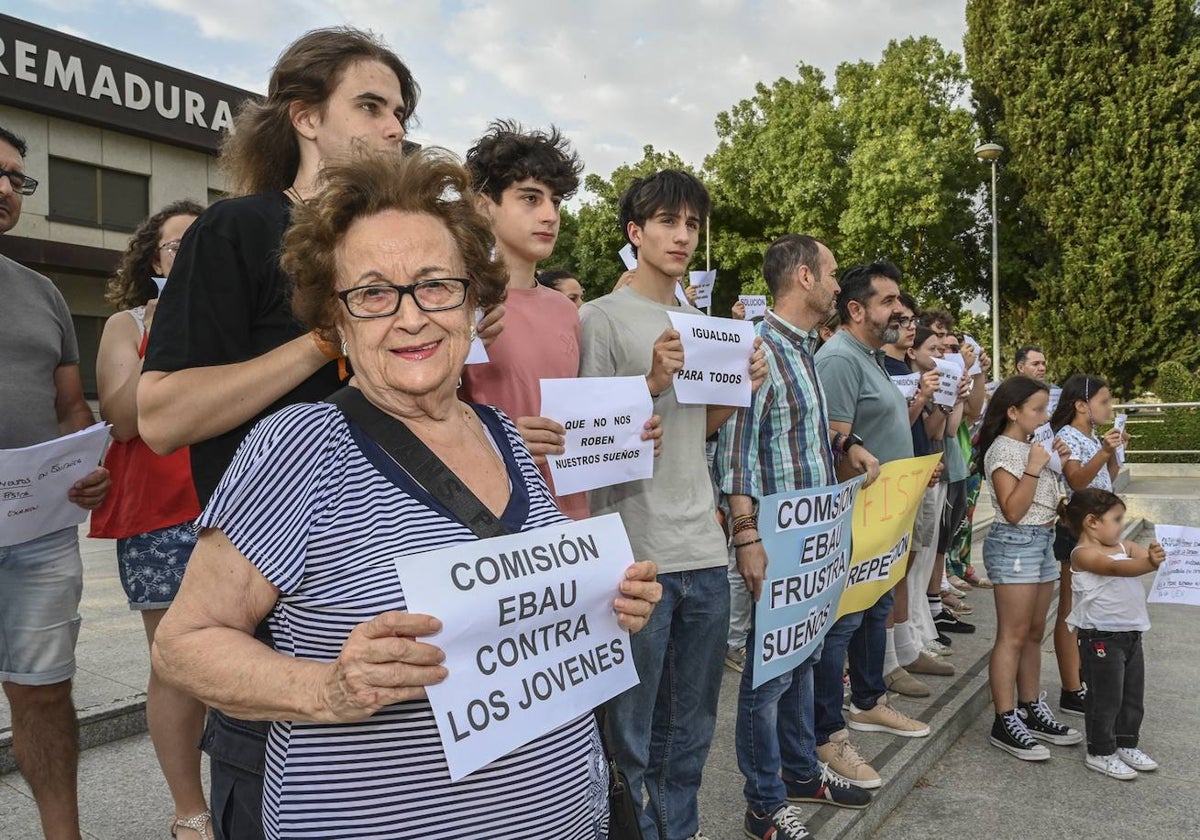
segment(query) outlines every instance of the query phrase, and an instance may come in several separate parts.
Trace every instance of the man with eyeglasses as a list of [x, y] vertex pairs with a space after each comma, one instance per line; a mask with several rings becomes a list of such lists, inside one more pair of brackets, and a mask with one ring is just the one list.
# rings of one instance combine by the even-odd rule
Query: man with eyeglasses
[[[78, 727], [71, 695], [83, 573], [75, 526], [0, 549], [0, 680], [11, 709], [13, 757], [33, 792], [46, 838], [76, 838], [80, 836], [77, 799]], [[28, 447], [92, 425], [95, 418], [83, 394], [77, 343], [70, 312], [62, 295], [48, 278], [0, 255], [0, 296], [4, 301], [5, 324], [0, 333], [0, 401], [5, 417], [0, 426], [0, 449]], [[0, 127], [0, 235], [18, 223], [24, 196], [34, 194], [39, 182], [24, 172], [25, 141]], [[107, 469], [98, 467], [69, 491], [68, 500], [90, 511], [101, 504], [111, 486]]]

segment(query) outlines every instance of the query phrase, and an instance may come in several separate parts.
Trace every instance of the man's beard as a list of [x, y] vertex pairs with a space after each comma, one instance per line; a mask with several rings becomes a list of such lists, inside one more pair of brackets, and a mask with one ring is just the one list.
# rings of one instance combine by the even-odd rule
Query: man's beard
[[882, 342], [886, 345], [892, 345], [898, 343], [900, 336], [900, 328], [888, 326], [884, 330], [882, 334]]

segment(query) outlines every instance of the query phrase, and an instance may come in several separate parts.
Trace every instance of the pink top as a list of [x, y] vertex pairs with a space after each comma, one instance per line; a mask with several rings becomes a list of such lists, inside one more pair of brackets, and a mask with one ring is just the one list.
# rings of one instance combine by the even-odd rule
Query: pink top
[[[465, 366], [460, 394], [467, 401], [497, 406], [515, 422], [520, 417], [541, 415], [540, 383], [541, 379], [576, 378], [579, 372], [581, 327], [576, 306], [562, 293], [540, 285], [534, 288], [509, 288], [505, 303], [504, 330], [488, 348], [490, 363]], [[586, 492], [556, 497], [560, 510], [575, 521], [589, 516]], [[540, 469], [548, 484], [553, 487], [548, 467], [543, 465]]]

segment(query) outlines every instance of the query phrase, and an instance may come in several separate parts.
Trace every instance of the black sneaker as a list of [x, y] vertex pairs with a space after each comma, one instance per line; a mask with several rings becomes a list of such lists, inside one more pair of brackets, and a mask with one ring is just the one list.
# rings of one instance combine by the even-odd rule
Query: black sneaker
[[1079, 690], [1070, 690], [1063, 688], [1060, 693], [1060, 711], [1064, 713], [1081, 716], [1085, 716], [1086, 687]]
[[839, 774], [829, 769], [827, 764], [821, 763], [821, 776], [805, 781], [785, 779], [787, 801], [794, 803], [807, 803], [828, 804], [843, 808], [860, 809], [867, 807], [872, 799], [871, 793], [855, 786]]
[[1017, 711], [1030, 734], [1036, 738], [1057, 745], [1072, 745], [1080, 743], [1084, 737], [1082, 733], [1058, 722], [1045, 702], [1046, 692], [1042, 691], [1037, 700], [1032, 702], [1019, 702]]
[[763, 816], [757, 814], [751, 809], [747, 810], [744, 822], [744, 835], [753, 840], [808, 840], [813, 837], [801, 820], [798, 810], [785, 804], [769, 815]]
[[934, 620], [935, 627], [939, 632], [950, 633], [969, 634], [974, 633], [976, 629], [975, 625], [963, 621], [948, 609], [944, 609]]
[[1050, 751], [1034, 739], [1015, 710], [1004, 714], [996, 714], [989, 738], [991, 744], [1022, 760], [1029, 761], [1044, 761], [1050, 758]]

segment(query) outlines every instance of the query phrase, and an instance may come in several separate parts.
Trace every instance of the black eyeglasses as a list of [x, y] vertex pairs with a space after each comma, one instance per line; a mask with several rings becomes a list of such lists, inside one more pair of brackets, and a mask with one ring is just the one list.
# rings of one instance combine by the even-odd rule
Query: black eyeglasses
[[19, 194], [27, 196], [34, 194], [39, 183], [39, 181], [21, 172], [9, 170], [0, 169], [0, 177], [7, 177], [14, 191]]
[[908, 317], [901, 317], [897, 319], [898, 323], [900, 327], [905, 327], [916, 323], [919, 319], [915, 316], [910, 316]]
[[425, 312], [445, 311], [459, 307], [465, 302], [469, 278], [437, 278], [425, 280], [409, 285], [375, 284], [356, 287], [337, 293], [351, 316], [364, 319], [392, 316], [398, 311], [405, 294], [411, 294], [418, 307]]
[[959, 353], [961, 349], [959, 345], [956, 344], [952, 345], [947, 345], [944, 347], [944, 351], [950, 353]]

